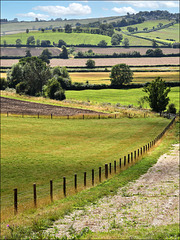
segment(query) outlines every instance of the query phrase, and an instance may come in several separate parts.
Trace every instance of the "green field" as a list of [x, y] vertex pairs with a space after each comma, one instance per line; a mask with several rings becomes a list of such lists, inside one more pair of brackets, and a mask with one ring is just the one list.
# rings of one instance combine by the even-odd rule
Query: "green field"
[[111, 45], [111, 39], [109, 36], [105, 36], [96, 34], [78, 33], [63, 33], [48, 31], [46, 31], [43, 33], [41, 31], [30, 33], [27, 34], [25, 33], [21, 33], [4, 36], [1, 37], [1, 42], [2, 44], [5, 39], [8, 45], [9, 44], [16, 44], [16, 39], [21, 39], [22, 43], [22, 44], [26, 44], [28, 36], [34, 36], [35, 40], [39, 39], [40, 41], [43, 40], [47, 40], [51, 41], [51, 45], [53, 42], [57, 43], [61, 39], [65, 41], [68, 45], [88, 44], [97, 45], [101, 40], [105, 40], [108, 44], [109, 45]]
[[83, 172], [86, 171], [89, 178], [91, 169], [95, 169], [96, 176], [99, 166], [103, 167], [105, 163], [113, 162], [117, 159], [153, 140], [155, 136], [162, 131], [164, 127], [168, 124], [169, 120], [162, 118], [115, 119], [67, 120], [33, 119], [10, 117], [1, 117], [2, 130], [1, 133], [1, 161], [2, 179], [1, 183], [2, 199], [2, 210], [13, 205], [12, 197], [14, 188], [18, 188], [20, 205], [26, 202], [31, 206], [32, 200], [32, 187], [33, 183], [37, 183], [38, 199], [46, 198], [49, 193], [49, 180], [53, 178], [56, 195], [62, 193], [62, 178], [66, 175], [68, 184], [72, 187], [74, 174], [78, 173], [78, 181], [82, 183]]
[[[66, 98], [68, 99], [72, 99], [82, 101], [89, 101], [95, 103], [109, 103], [114, 104], [121, 103], [119, 104], [128, 106], [129, 105], [138, 106], [138, 100], [142, 97], [146, 95], [142, 90], [142, 88], [138, 88], [140, 89], [131, 89], [127, 90], [123, 89], [111, 89], [93, 90], [73, 91], [66, 91]], [[179, 109], [179, 87], [173, 87], [172, 89], [171, 87], [171, 91], [169, 94], [170, 99], [170, 103], [174, 103], [178, 111]], [[149, 108], [149, 104], [145, 102], [144, 108]]]
[[[173, 82], [178, 82], [179, 80], [179, 72], [134, 72], [133, 79], [132, 83], [143, 83], [150, 82], [156, 78], [160, 76], [164, 81]], [[108, 72], [88, 72], [86, 73], [70, 73], [70, 76], [72, 80], [72, 82], [77, 82], [86, 83], [87, 80], [89, 83], [90, 84], [110, 84], [110, 73]]]

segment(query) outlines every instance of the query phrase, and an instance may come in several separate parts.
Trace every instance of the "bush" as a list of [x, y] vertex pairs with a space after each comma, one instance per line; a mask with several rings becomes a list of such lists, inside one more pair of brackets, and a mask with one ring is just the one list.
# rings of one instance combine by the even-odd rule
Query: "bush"
[[87, 68], [94, 68], [95, 66], [95, 61], [91, 59], [87, 60], [86, 64]]
[[168, 108], [167, 113], [176, 114], [176, 110], [177, 111], [175, 106], [172, 102], [171, 104], [169, 104]]
[[49, 79], [46, 86], [43, 87], [43, 89], [44, 95], [52, 99], [61, 100], [65, 99], [65, 94], [63, 89], [62, 88], [60, 84], [56, 78], [51, 78], [53, 79]]
[[0, 90], [5, 90], [7, 88], [8, 84], [5, 78], [0, 78]]

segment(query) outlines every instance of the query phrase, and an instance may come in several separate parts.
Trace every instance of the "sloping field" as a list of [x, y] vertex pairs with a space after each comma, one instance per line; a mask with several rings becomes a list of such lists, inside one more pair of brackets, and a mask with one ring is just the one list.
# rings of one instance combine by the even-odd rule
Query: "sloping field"
[[91, 169], [95, 169], [95, 176], [97, 176], [98, 168], [108, 162], [112, 162], [127, 153], [137, 149], [155, 138], [165, 127], [169, 123], [169, 119], [159, 118], [137, 118], [131, 119], [127, 118], [119, 119], [109, 119], [69, 120], [65, 120], [7, 117], [1, 117], [2, 128], [1, 135], [2, 139], [1, 152], [1, 164], [2, 176], [1, 187], [2, 193], [1, 197], [3, 210], [7, 210], [5, 214], [9, 213], [8, 218], [13, 214], [13, 189], [18, 188], [18, 209], [32, 207], [33, 201], [32, 190], [33, 183], [37, 184], [38, 205], [43, 197], [49, 200], [49, 180], [53, 178], [54, 186], [54, 195], [56, 199], [62, 197], [62, 184], [63, 176], [67, 176], [67, 196], [75, 192], [70, 190], [74, 185], [73, 181], [75, 172], [78, 177], [78, 186], [83, 183], [83, 173], [87, 170], [87, 186], [91, 186], [90, 178], [91, 176]]
[[1, 113], [7, 113], [7, 112], [11, 113], [20, 114], [22, 113], [32, 115], [38, 115], [36, 114], [45, 115], [50, 115], [52, 114], [56, 116], [64, 116], [68, 115], [70, 116], [80, 114], [98, 114], [97, 112], [89, 110], [87, 110], [72, 108], [56, 106], [45, 104], [35, 103], [26, 101], [22, 101], [8, 98], [0, 97], [1, 107]]

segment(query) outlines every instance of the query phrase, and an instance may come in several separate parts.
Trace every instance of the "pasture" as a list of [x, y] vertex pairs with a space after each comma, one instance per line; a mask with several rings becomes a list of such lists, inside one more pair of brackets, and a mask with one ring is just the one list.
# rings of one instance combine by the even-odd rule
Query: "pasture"
[[[169, 41], [165, 39], [173, 39], [177, 42], [179, 42], [180, 41], [179, 34], [179, 24], [175, 24], [175, 25], [168, 28], [163, 29], [156, 31], [148, 33], [139, 33], [135, 35], [140, 36], [147, 37], [153, 39], [158, 40], [157, 38], [157, 37], [161, 38], [159, 40], [163, 40], [165, 42], [169, 42]], [[172, 40], [171, 43], [173, 43]]]
[[104, 40], [109, 44], [107, 45], [111, 45], [111, 39], [109, 36], [105, 36], [96, 34], [78, 33], [69, 33], [53, 32], [49, 30], [43, 33], [40, 31], [35, 32], [31, 33], [21, 33], [9, 35], [2, 36], [1, 38], [1, 42], [2, 44], [5, 39], [8, 45], [9, 44], [16, 44], [16, 39], [21, 39], [22, 43], [22, 44], [26, 44], [28, 36], [34, 36], [35, 40], [39, 39], [40, 41], [43, 40], [48, 40], [52, 43], [50, 44], [54, 43], [52, 42], [59, 43], [57, 42], [61, 39], [65, 41], [68, 45], [89, 44], [96, 45], [102, 40]]
[[[164, 81], [173, 82], [178, 82], [179, 80], [179, 72], [134, 72], [133, 79], [132, 83], [143, 83], [150, 82], [156, 78], [160, 76]], [[70, 73], [70, 75], [72, 82], [77, 82], [86, 83], [87, 80], [90, 84], [110, 84], [110, 73], [108, 72], [88, 72], [86, 73]]]
[[[66, 91], [66, 98], [69, 99], [81, 101], [85, 101], [85, 102], [89, 101], [93, 103], [97, 103], [101, 104], [106, 103], [115, 104], [119, 103], [126, 106], [131, 105], [137, 107], [139, 106], [138, 101], [140, 98], [146, 95], [142, 90], [142, 88], [137, 88], [139, 89], [127, 89], [129, 90], [123, 89], [109, 89], [93, 90], [73, 91]], [[170, 103], [174, 103], [178, 111], [179, 109], [179, 87], [173, 87], [168, 95], [170, 99]], [[149, 108], [149, 104], [145, 102], [144, 106], [145, 108]]]
[[3, 216], [9, 217], [13, 214], [12, 210], [13, 198], [13, 189], [18, 187], [19, 199], [19, 210], [32, 208], [32, 187], [33, 183], [37, 184], [38, 199], [39, 203], [47, 203], [49, 198], [49, 180], [53, 178], [55, 199], [62, 197], [62, 180], [63, 176], [67, 177], [68, 190], [67, 193], [72, 195], [73, 179], [75, 172], [78, 176], [78, 181], [80, 185], [83, 181], [83, 172], [87, 170], [87, 175], [89, 180], [91, 168], [95, 170], [96, 175], [99, 167], [104, 167], [104, 164], [118, 160], [119, 158], [153, 140], [165, 127], [169, 123], [168, 119], [153, 117], [155, 118], [136, 118], [108, 119], [68, 120], [64, 120], [9, 117], [1, 116], [2, 131], [1, 132], [1, 168], [2, 172], [1, 191], [2, 210]]

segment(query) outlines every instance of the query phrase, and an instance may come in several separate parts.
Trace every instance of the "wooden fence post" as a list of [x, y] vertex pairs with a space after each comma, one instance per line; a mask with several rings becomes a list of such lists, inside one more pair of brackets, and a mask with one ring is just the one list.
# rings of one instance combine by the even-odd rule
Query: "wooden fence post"
[[130, 154], [128, 154], [128, 164], [130, 161]]
[[50, 180], [50, 197], [52, 203], [53, 201], [53, 182], [54, 181]]
[[34, 182], [33, 186], [33, 190], [34, 200], [34, 206], [36, 209], [37, 205], [37, 195], [36, 188], [36, 184]]
[[83, 115], [83, 120], [84, 118], [84, 113]]
[[114, 173], [116, 173], [116, 161], [114, 161]]
[[51, 120], [53, 116], [51, 113]]
[[101, 167], [99, 167], [99, 182], [101, 182]]
[[126, 164], [126, 156], [124, 156], [124, 167]]
[[119, 165], [121, 169], [122, 162], [121, 164], [121, 157], [119, 160]]
[[138, 158], [140, 154], [139, 155], [140, 152], [138, 148]]
[[105, 177], [107, 180], [108, 176], [108, 164], [105, 164]]
[[17, 188], [15, 188], [14, 191], [14, 215], [18, 214], [17, 213], [18, 209], [17, 205], [18, 207], [17, 193]]
[[69, 115], [67, 115], [67, 119], [69, 119]]
[[142, 146], [141, 148], [141, 156], [143, 152], [142, 150]]
[[94, 186], [94, 169], [92, 169], [92, 186]]
[[86, 172], [84, 172], [84, 187], [86, 187]]
[[7, 118], [8, 116], [8, 111], [7, 113]]
[[109, 163], [109, 172], [111, 175], [111, 163]]
[[116, 118], [116, 113], [115, 115], [115, 120]]
[[100, 120], [100, 113], [98, 117], [99, 117]]
[[74, 183], [75, 191], [77, 191], [77, 174], [74, 174]]
[[38, 114], [38, 120], [39, 118], [39, 112]]
[[65, 198], [66, 196], [66, 177], [63, 177], [63, 191]]
[[136, 149], [134, 152], [134, 158], [136, 161]]
[[131, 163], [133, 160], [133, 152], [131, 152]]

